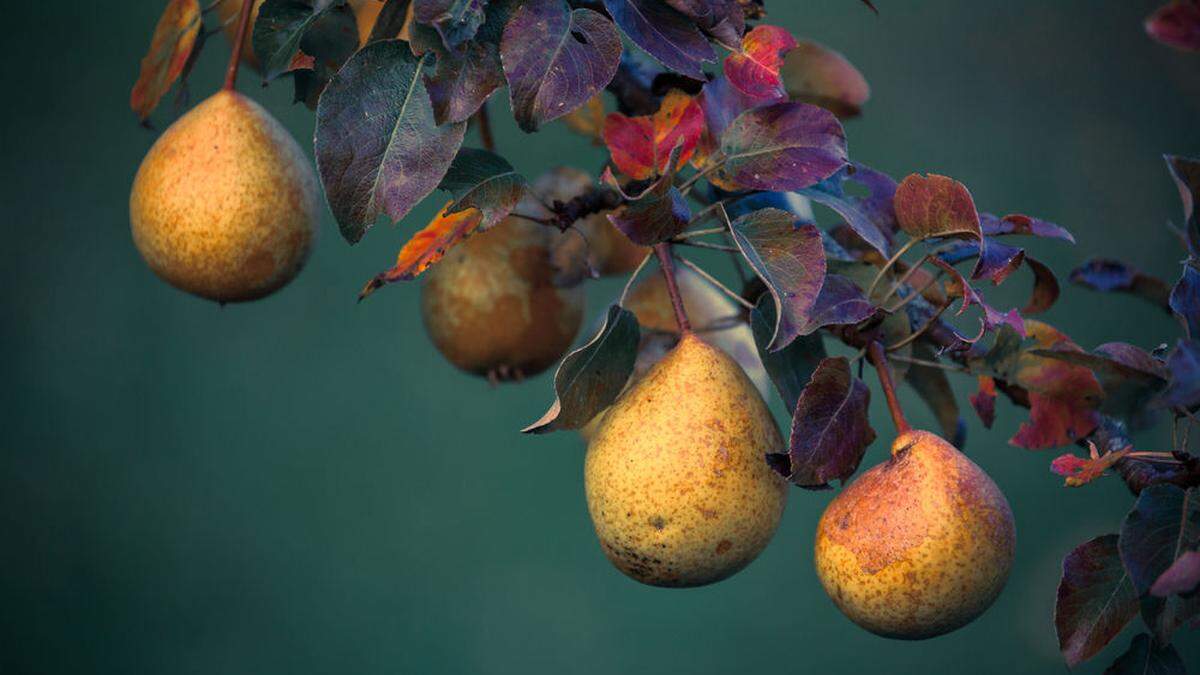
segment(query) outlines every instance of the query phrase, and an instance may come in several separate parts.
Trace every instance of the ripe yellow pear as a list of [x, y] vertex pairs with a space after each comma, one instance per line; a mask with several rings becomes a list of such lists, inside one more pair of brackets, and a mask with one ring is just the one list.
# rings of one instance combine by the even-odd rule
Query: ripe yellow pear
[[975, 619], [991, 605], [1005, 584], [1014, 557], [1015, 531], [1012, 514], [1004, 495], [984, 471], [945, 440], [927, 431], [905, 431], [893, 442], [891, 459], [863, 473], [829, 504], [820, 521], [816, 537], [815, 558], [817, 573], [827, 593], [850, 619], [871, 632], [890, 638], [923, 639], [951, 632]]
[[685, 333], [675, 348], [618, 398], [603, 419], [586, 452], [585, 484], [588, 507], [603, 551], [618, 569], [635, 580], [656, 586], [687, 587], [709, 584], [728, 577], [745, 567], [764, 549], [777, 528], [786, 503], [787, 485], [763, 460], [766, 453], [782, 451], [783, 441], [765, 404], [743, 369], [726, 354], [691, 333]]
[[135, 178], [130, 199], [131, 226], [135, 244], [150, 268], [167, 282], [183, 290], [221, 303], [253, 300], [268, 295], [293, 279], [306, 262], [316, 235], [319, 213], [317, 180], [309, 160], [289, 133], [257, 103], [233, 91], [222, 90], [186, 113], [162, 134], [143, 160]]
[[442, 260], [425, 273], [426, 282], [422, 289], [421, 310], [425, 326], [436, 347], [450, 362], [461, 369], [496, 380], [519, 379], [539, 373], [557, 362], [572, 344], [582, 322], [585, 297], [582, 286], [565, 287], [556, 283], [550, 251], [562, 233], [512, 216], [485, 232], [477, 233], [450, 249]]

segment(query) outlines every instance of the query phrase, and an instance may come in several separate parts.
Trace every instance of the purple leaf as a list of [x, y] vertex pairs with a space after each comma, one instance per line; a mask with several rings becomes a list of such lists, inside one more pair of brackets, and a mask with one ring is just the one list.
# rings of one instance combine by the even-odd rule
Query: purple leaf
[[1154, 485], [1141, 492], [1133, 510], [1127, 515], [1122, 524], [1119, 544], [1121, 560], [1128, 571], [1135, 590], [1140, 594], [1147, 592], [1154, 583], [1175, 561], [1181, 552], [1200, 548], [1200, 489], [1185, 490], [1172, 485]]
[[1010, 214], [1001, 218], [989, 213], [980, 213], [981, 229], [985, 236], [1020, 235], [1030, 235], [1039, 237], [1060, 239], [1072, 243], [1076, 243], [1072, 234], [1064, 228], [1052, 223], [1020, 214]]
[[1104, 671], [1104, 675], [1186, 675], [1186, 668], [1173, 645], [1158, 646], [1150, 635], [1143, 633], [1135, 636], [1129, 649], [1116, 660], [1109, 668]]
[[1073, 283], [1101, 292], [1123, 292], [1132, 294], [1170, 311], [1168, 300], [1171, 289], [1169, 285], [1160, 279], [1145, 274], [1133, 267], [1117, 260], [1093, 258], [1071, 272], [1070, 279]]
[[857, 469], [867, 448], [876, 436], [868, 420], [870, 391], [862, 381], [852, 376], [848, 360], [844, 357], [833, 357], [822, 360], [798, 400], [793, 417], [787, 464], [789, 471], [786, 475], [796, 485], [810, 489], [823, 489], [829, 487], [829, 481], [836, 479], [845, 482]]
[[424, 76], [438, 123], [465, 121], [473, 115], [494, 91], [504, 83], [499, 45], [504, 25], [508, 18], [507, 4], [492, 6], [488, 12], [486, 21], [479, 29], [475, 39], [452, 49], [446, 48], [440, 36], [431, 28], [419, 23], [410, 25], [410, 44], [418, 56], [431, 51], [436, 53], [436, 66], [433, 72]]
[[634, 369], [640, 337], [639, 325], [634, 313], [617, 305], [611, 305], [608, 310], [605, 322], [598, 334], [587, 343], [566, 356], [555, 373], [556, 400], [542, 418], [524, 429], [523, 433], [539, 434], [557, 430], [581, 428], [612, 403], [621, 392]]
[[1171, 375], [1170, 384], [1158, 402], [1159, 405], [1171, 407], [1178, 406], [1190, 409], [1200, 406], [1200, 339], [1179, 340], [1175, 349], [1168, 358], [1167, 368]]
[[799, 335], [808, 335], [825, 326], [855, 324], [873, 315], [877, 309], [866, 298], [861, 290], [855, 283], [840, 275], [829, 273], [825, 278], [815, 302], [807, 314], [808, 320], [799, 331]]
[[637, 196], [631, 196], [624, 193], [610, 168], [606, 168], [602, 180], [621, 193], [626, 202], [621, 208], [608, 215], [609, 220], [635, 244], [649, 246], [665, 241], [681, 233], [687, 226], [690, 219], [690, 210], [684, 197], [674, 183], [682, 145], [676, 145], [669, 157], [667, 166], [663, 174]]
[[[1188, 246], [1193, 256], [1200, 256], [1200, 213], [1197, 209], [1197, 205], [1200, 201], [1200, 160], [1170, 155], [1164, 157], [1168, 165], [1169, 172], [1179, 191], [1184, 211], [1184, 219]], [[1200, 14], [1199, 7], [1196, 14]]]
[[1200, 551], [1188, 551], [1179, 556], [1171, 566], [1159, 576], [1150, 589], [1151, 594], [1157, 597], [1167, 597], [1174, 594], [1192, 594], [1200, 585]]
[[1200, 51], [1200, 5], [1192, 0], [1172, 0], [1158, 9], [1145, 20], [1145, 29], [1152, 38], [1163, 44], [1182, 51]]
[[716, 56], [710, 44], [697, 27], [695, 21], [660, 0], [604, 0], [605, 7], [616, 23], [631, 41], [669, 69], [700, 81], [706, 80], [700, 64], [714, 61]]
[[764, 294], [751, 312], [750, 320], [758, 353], [765, 368], [788, 410], [794, 410], [801, 394], [819, 363], [827, 356], [819, 333], [798, 337], [782, 350], [771, 352], [768, 348], [776, 326], [776, 312], [774, 302]]
[[1054, 619], [1060, 649], [1069, 667], [1075, 667], [1103, 649], [1139, 613], [1138, 597], [1120, 559], [1117, 534], [1110, 534], [1095, 538], [1077, 547], [1064, 559], [1062, 576], [1058, 587]]
[[1187, 335], [1193, 338], [1200, 338], [1200, 271], [1190, 262], [1184, 265], [1184, 270], [1181, 277], [1174, 287], [1169, 298], [1169, 306], [1184, 324], [1187, 331]]
[[737, 49], [745, 29], [745, 14], [738, 0], [665, 0], [667, 4], [673, 7], [693, 20], [699, 28], [730, 50]]
[[314, 145], [318, 169], [329, 204], [344, 237], [351, 243], [357, 243], [382, 212], [394, 222], [406, 215], [417, 203], [435, 189], [449, 167], [464, 137], [465, 123], [437, 126], [428, 94], [420, 77], [423, 60], [412, 55], [407, 43], [396, 39], [372, 43], [355, 54], [335, 76], [322, 96], [318, 109]]
[[707, 132], [713, 136], [719, 138], [732, 121], [744, 112], [757, 107], [761, 104], [744, 94], [732, 85], [724, 75], [719, 75], [704, 85], [699, 98], [701, 107], [704, 112]]
[[419, 23], [433, 26], [441, 37], [447, 49], [453, 50], [461, 44], [474, 38], [478, 30], [485, 20], [485, 9], [489, 0], [413, 0], [413, 17]]
[[504, 30], [500, 46], [504, 73], [509, 85], [511, 106], [521, 130], [532, 132], [544, 123], [570, 113], [582, 105], [611, 81], [620, 63], [622, 48], [619, 34], [612, 22], [598, 12], [583, 8], [570, 10], [564, 0], [528, 0], [515, 10]]
[[774, 190], [801, 190], [828, 178], [848, 164], [844, 130], [833, 114], [822, 108], [805, 103], [785, 102], [746, 111], [733, 120], [720, 136], [720, 148], [725, 160], [721, 173], [725, 180], [745, 189]]
[[447, 215], [469, 208], [476, 208], [484, 215], [478, 229], [485, 230], [493, 226], [510, 213], [525, 193], [527, 186], [525, 178], [517, 173], [509, 163], [498, 155], [485, 150], [462, 148], [455, 157], [449, 169], [438, 187], [451, 193], [456, 200], [443, 211]]
[[791, 214], [778, 209], [768, 208], [746, 214], [733, 221], [731, 229], [735, 242], [747, 261], [767, 286], [775, 300], [778, 317], [768, 351], [776, 351], [786, 346], [809, 326], [810, 311], [815, 304], [824, 281], [826, 268], [823, 244], [819, 229], [809, 223], [799, 225]]
[[[852, 165], [849, 169], [815, 185], [796, 192], [833, 210], [845, 219], [850, 228], [879, 254], [886, 256], [890, 248], [891, 238], [898, 227], [892, 203], [897, 184], [890, 176], [859, 165]], [[845, 194], [843, 184], [847, 181], [853, 181], [867, 188], [871, 192], [869, 197], [858, 197]]]

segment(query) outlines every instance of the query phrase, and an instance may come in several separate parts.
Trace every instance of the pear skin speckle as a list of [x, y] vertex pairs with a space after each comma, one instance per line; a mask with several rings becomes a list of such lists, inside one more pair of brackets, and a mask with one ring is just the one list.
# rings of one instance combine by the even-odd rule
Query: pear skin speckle
[[787, 483], [768, 466], [763, 456], [783, 449], [783, 440], [761, 396], [738, 364], [726, 354], [690, 333], [661, 361], [621, 395], [602, 419], [588, 449], [585, 462], [585, 484], [588, 506], [602, 549], [616, 568], [637, 581], [655, 586], [684, 587], [705, 585], [729, 577], [753, 561], [773, 537], [786, 504]]
[[900, 435], [893, 444], [893, 457], [863, 473], [829, 504], [818, 525], [815, 550], [816, 571], [825, 589], [842, 612], [865, 629], [882, 636], [903, 639], [924, 639], [953, 631], [977, 618], [993, 603], [1005, 584], [1015, 553], [1015, 529], [1009, 505], [998, 487], [981, 469], [945, 440], [925, 431], [911, 431]]
[[144, 159], [135, 178], [130, 200], [131, 225], [134, 242], [150, 268], [169, 284], [196, 295], [223, 303], [254, 300], [274, 292], [296, 276], [307, 260], [317, 233], [319, 206], [316, 176], [307, 157], [286, 130], [257, 103], [235, 92], [220, 91], [180, 118], [161, 135]]

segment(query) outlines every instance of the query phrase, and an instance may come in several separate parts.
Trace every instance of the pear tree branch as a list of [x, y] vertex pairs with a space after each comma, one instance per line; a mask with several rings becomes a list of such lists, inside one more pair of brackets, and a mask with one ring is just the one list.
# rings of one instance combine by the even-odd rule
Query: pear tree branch
[[238, 21], [238, 27], [234, 41], [230, 60], [227, 69], [223, 89], [227, 91], [234, 91], [246, 36], [249, 28], [254, 0], [243, 0], [242, 6]]
[[682, 336], [692, 332], [691, 324], [686, 314], [675, 276], [675, 270], [670, 245], [664, 242], [654, 245], [654, 251], [659, 261], [676, 319]]

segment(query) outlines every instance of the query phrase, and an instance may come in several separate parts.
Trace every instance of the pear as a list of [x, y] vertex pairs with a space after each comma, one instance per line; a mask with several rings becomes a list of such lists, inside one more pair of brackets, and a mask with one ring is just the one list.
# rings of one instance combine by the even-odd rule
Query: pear
[[287, 131], [257, 103], [233, 91], [222, 90], [194, 108], [170, 126], [152, 146], [137, 172], [129, 200], [134, 243], [151, 269], [165, 281], [183, 290], [221, 303], [253, 300], [268, 295], [293, 279], [306, 262], [316, 235], [319, 212], [317, 180], [308, 158]]
[[582, 286], [564, 286], [556, 282], [550, 251], [563, 235], [555, 230], [511, 216], [485, 232], [477, 233], [450, 249], [442, 260], [427, 272], [421, 296], [421, 310], [426, 329], [438, 350], [453, 364], [463, 370], [495, 380], [521, 379], [543, 371], [560, 359], [573, 342], [582, 322], [585, 297]]
[[588, 506], [602, 550], [618, 569], [638, 582], [665, 587], [701, 586], [727, 578], [753, 561], [769, 542], [778, 525], [786, 503], [787, 485], [764, 461], [765, 454], [779, 451], [784, 444], [764, 401], [741, 367], [725, 353], [689, 332], [682, 336], [677, 346], [619, 397], [603, 418], [588, 448], [585, 461], [585, 486]]
[[[632, 272], [650, 252], [651, 248], [635, 244], [608, 220], [608, 210], [586, 215], [573, 224], [579, 235], [568, 244], [584, 247], [587, 261], [600, 275], [609, 276]], [[535, 180], [531, 188], [545, 204], [553, 204], [556, 200], [565, 203], [589, 190], [595, 183], [588, 173], [572, 167], [560, 166], [552, 169]], [[533, 207], [535, 212], [545, 212], [539, 203]]]
[[924, 639], [947, 633], [970, 623], [991, 605], [1005, 584], [1013, 560], [1015, 544], [1014, 518], [1003, 494], [985, 472], [948, 442], [929, 432], [913, 430], [901, 433], [892, 446], [892, 458], [862, 474], [828, 505], [818, 525], [815, 550], [816, 571], [826, 591], [843, 613], [860, 626], [881, 636], [904, 639]]

